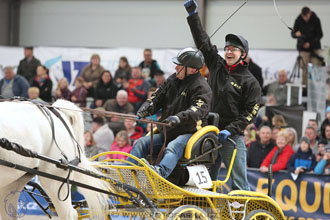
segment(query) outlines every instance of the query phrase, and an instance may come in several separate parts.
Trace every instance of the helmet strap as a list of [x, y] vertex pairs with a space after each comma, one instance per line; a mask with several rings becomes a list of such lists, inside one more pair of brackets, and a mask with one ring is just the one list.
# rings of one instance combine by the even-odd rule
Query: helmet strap
[[187, 68], [189, 67], [185, 66], [185, 75], [184, 79], [187, 78], [188, 73], [187, 75]]

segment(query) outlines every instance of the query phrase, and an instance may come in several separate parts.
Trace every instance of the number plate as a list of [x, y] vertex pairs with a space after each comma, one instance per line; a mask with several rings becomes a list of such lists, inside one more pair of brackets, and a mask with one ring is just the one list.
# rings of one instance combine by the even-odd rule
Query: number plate
[[199, 187], [197, 188], [202, 188], [207, 189], [212, 187], [212, 181], [208, 171], [205, 165], [196, 165], [194, 166], [187, 166], [187, 167], [189, 174], [189, 179], [186, 185], [195, 186]]

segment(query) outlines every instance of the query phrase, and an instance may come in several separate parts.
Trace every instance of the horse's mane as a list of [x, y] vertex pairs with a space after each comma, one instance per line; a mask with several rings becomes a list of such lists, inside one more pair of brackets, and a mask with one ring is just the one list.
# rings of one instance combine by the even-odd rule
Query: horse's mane
[[69, 101], [61, 99], [58, 100], [52, 104], [52, 106], [57, 108], [62, 112], [63, 112], [69, 121], [73, 129], [73, 131], [80, 146], [84, 147], [84, 122], [82, 112], [82, 110], [73, 103]]

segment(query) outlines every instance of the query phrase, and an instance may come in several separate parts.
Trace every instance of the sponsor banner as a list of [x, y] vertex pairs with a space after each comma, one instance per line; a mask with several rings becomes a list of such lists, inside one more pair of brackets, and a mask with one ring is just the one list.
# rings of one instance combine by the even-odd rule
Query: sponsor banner
[[[301, 174], [295, 181], [289, 172], [284, 171], [282, 172], [273, 173], [272, 197], [279, 205], [282, 209], [287, 219], [288, 220], [330, 220], [330, 175]], [[253, 170], [249, 169], [248, 174], [248, 178], [251, 189], [253, 191], [261, 192], [267, 194], [268, 190], [268, 179], [267, 174], [260, 173], [258, 170]]]
[[[34, 47], [34, 56], [40, 60], [42, 64], [49, 68], [51, 78], [56, 85], [57, 80], [66, 76], [72, 88], [74, 80], [80, 73], [83, 67], [89, 63], [91, 55], [95, 53], [99, 54], [101, 58], [101, 65], [110, 70], [113, 75], [118, 66], [120, 56], [126, 56], [131, 66], [137, 66], [143, 59], [143, 48], [86, 48], [42, 47]], [[263, 70], [264, 86], [277, 79], [277, 72], [282, 69], [286, 69], [288, 73], [291, 73], [296, 61], [298, 53], [294, 50], [251, 50], [249, 53], [254, 62], [258, 64]], [[20, 60], [23, 59], [23, 48], [19, 47], [2, 47], [0, 49], [0, 78], [3, 78], [3, 68], [8, 65], [16, 67], [18, 66]], [[161, 68], [166, 74], [167, 76], [174, 72], [174, 65], [171, 60], [178, 53], [179, 49], [153, 49], [153, 59], [157, 60]], [[223, 56], [223, 51], [218, 52]]]

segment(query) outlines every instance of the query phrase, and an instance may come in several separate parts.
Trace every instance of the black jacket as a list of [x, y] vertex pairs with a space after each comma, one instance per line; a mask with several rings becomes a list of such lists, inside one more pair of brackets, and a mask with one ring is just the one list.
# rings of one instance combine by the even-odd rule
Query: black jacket
[[42, 86], [38, 81], [37, 78], [34, 79], [32, 83], [31, 87], [35, 87], [39, 88], [40, 93], [39, 97], [44, 101], [47, 102], [51, 102], [52, 100], [52, 87], [53, 85], [51, 80], [49, 77], [43, 82]]
[[204, 56], [206, 64], [210, 72], [208, 82], [213, 92], [213, 96], [211, 108], [211, 112], [216, 112], [220, 115], [219, 129], [226, 129], [231, 132], [232, 135], [242, 135], [245, 128], [248, 124], [252, 123], [258, 112], [261, 95], [261, 89], [257, 80], [248, 70], [248, 66], [245, 62], [243, 65], [240, 64], [229, 73], [226, 67], [226, 62], [218, 53], [217, 47], [210, 42], [209, 37], [202, 27], [198, 13], [188, 17], [188, 22], [197, 48], [201, 50]]
[[[298, 16], [295, 21], [292, 33], [291, 34], [293, 38], [297, 38], [295, 35], [296, 32], [299, 31], [301, 32], [302, 36], [297, 39], [297, 49], [300, 51], [310, 51], [316, 49], [320, 49], [321, 47], [320, 39], [323, 37], [323, 34], [320, 20], [314, 12], [313, 11], [309, 21], [307, 22], [304, 21], [301, 15]], [[310, 48], [305, 49], [301, 46], [306, 42], [310, 42]]]
[[[176, 79], [176, 74], [174, 73], [169, 77], [161, 87], [157, 89], [153, 95], [146, 101], [146, 105], [152, 103], [153, 107], [152, 114], [156, 113], [160, 109], [162, 109], [162, 115], [159, 121], [162, 121], [168, 117], [176, 115], [180, 118], [181, 123], [175, 127], [167, 128], [168, 141], [174, 140], [177, 136], [188, 133], [193, 133], [203, 126], [207, 125], [207, 118], [210, 106], [212, 94], [211, 89], [204, 78], [199, 73], [190, 75], [183, 80]], [[162, 126], [158, 126], [158, 130], [162, 131], [163, 130]]]
[[27, 59], [25, 58], [21, 60], [17, 69], [17, 74], [23, 76], [28, 80], [29, 84], [32, 84], [33, 81], [36, 76], [36, 71], [38, 66], [41, 65], [40, 61], [36, 58], [33, 56], [30, 62], [27, 62]]
[[139, 66], [141, 69], [145, 68], [149, 68], [150, 70], [150, 78], [154, 78], [154, 75], [157, 70], [160, 70], [160, 68], [157, 61], [156, 60], [152, 60], [151, 64], [149, 65], [145, 64], [145, 63], [143, 60], [139, 65]]
[[119, 88], [116, 84], [115, 85], [112, 79], [111, 80], [109, 83], [105, 84], [104, 83], [101, 79], [97, 85], [94, 92], [94, 99], [97, 100], [102, 100], [104, 105], [104, 103], [109, 99], [113, 99], [116, 98], [117, 90], [118, 92]]
[[275, 146], [275, 145], [271, 140], [268, 145], [262, 144], [259, 142], [261, 141], [256, 141], [251, 143], [249, 148], [247, 150], [247, 163], [248, 167], [253, 168], [259, 168], [263, 161], [269, 153]]
[[257, 64], [253, 62], [251, 58], [250, 57], [250, 61], [249, 64], [248, 69], [252, 74], [258, 81], [261, 88], [263, 88], [263, 80], [262, 71], [261, 67], [257, 65]]

